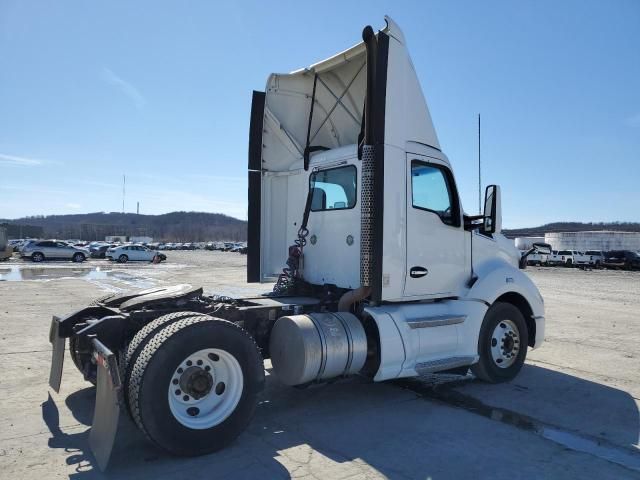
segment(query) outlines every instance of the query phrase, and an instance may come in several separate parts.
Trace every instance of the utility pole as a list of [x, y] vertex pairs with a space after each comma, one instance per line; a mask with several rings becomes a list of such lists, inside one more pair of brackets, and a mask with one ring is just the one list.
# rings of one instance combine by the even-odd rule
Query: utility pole
[[481, 183], [481, 116], [479, 112], [478, 117], [478, 214], [481, 215], [482, 213], [482, 206]]
[[122, 211], [123, 215], [125, 212], [125, 196], [126, 190], [125, 192], [126, 182], [126, 177], [124, 173], [123, 175], [123, 181], [122, 200]]
[[139, 200], [137, 203], [137, 208], [136, 212], [138, 216], [139, 214]]

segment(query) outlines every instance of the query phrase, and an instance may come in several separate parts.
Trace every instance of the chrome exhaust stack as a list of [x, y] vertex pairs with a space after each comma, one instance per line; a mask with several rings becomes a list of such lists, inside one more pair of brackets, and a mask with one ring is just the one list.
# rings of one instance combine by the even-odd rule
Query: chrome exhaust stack
[[353, 304], [368, 297], [371, 293], [373, 261], [373, 231], [375, 148], [374, 122], [376, 65], [377, 53], [377, 39], [371, 26], [366, 26], [363, 31], [362, 37], [366, 47], [367, 68], [366, 91], [363, 119], [363, 137], [358, 149], [361, 162], [361, 203], [360, 254], [360, 287], [344, 294], [340, 299], [338, 306], [338, 311], [349, 311]]
[[366, 46], [367, 68], [367, 82], [364, 115], [364, 134], [362, 142], [361, 155], [362, 164], [361, 171], [361, 220], [360, 243], [360, 287], [371, 287], [372, 265], [373, 210], [374, 206], [374, 187], [375, 149], [374, 126], [373, 122], [375, 105], [374, 101], [376, 72], [377, 40], [371, 26], [366, 26], [363, 31], [362, 36]]

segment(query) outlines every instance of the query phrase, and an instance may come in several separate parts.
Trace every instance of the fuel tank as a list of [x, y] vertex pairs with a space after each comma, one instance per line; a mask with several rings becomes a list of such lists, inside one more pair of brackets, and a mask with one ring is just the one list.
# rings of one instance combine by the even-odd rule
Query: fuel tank
[[367, 354], [367, 338], [362, 324], [355, 315], [345, 312], [315, 313], [280, 317], [276, 322], [271, 333], [270, 346], [271, 360], [275, 375], [286, 385], [294, 386], [358, 373], [364, 366]]

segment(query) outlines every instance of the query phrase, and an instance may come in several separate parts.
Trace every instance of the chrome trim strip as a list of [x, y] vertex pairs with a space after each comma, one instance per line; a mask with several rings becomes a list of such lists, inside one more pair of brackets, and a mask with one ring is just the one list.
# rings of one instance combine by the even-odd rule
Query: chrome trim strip
[[475, 360], [475, 356], [458, 356], [419, 363], [414, 366], [414, 368], [418, 374], [434, 373], [440, 371], [469, 365], [473, 364]]
[[458, 324], [462, 323], [466, 320], [467, 316], [465, 315], [449, 316], [451, 315], [443, 315], [439, 316], [425, 317], [413, 319], [408, 319], [406, 322], [411, 329], [425, 328], [442, 326]]

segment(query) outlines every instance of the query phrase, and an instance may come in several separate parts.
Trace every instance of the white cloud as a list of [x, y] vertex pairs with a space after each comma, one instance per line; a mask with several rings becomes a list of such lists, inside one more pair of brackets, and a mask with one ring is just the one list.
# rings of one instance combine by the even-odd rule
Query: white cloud
[[65, 206], [66, 207], [73, 210], [77, 210], [81, 209], [81, 205], [77, 203], [66, 203]]
[[124, 95], [130, 99], [138, 110], [142, 109], [146, 105], [146, 100], [139, 90], [133, 85], [119, 76], [109, 68], [104, 67], [102, 71], [102, 77], [104, 81], [120, 90]]
[[19, 156], [3, 154], [0, 153], [0, 164], [7, 165], [30, 166], [35, 166], [42, 165], [49, 162], [43, 160], [34, 158]]

